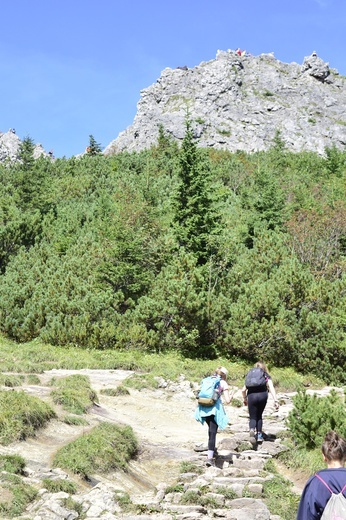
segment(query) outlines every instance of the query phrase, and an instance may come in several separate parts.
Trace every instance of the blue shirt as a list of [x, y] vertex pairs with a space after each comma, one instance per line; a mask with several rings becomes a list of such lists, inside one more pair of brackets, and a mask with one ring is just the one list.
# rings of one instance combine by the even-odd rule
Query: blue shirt
[[[321, 517], [327, 503], [331, 496], [330, 492], [324, 484], [314, 475], [307, 481], [300, 500], [297, 516], [297, 520], [319, 520]], [[346, 482], [346, 468], [330, 468], [317, 472], [328, 485], [334, 493], [340, 493]], [[346, 488], [343, 493], [346, 497]]]
[[224, 409], [224, 407], [221, 401], [220, 397], [216, 402], [214, 406], [208, 407], [202, 405], [198, 405], [195, 411], [194, 417], [198, 421], [204, 424], [206, 417], [213, 415], [215, 416], [215, 420], [218, 426], [222, 430], [228, 425], [229, 419]]

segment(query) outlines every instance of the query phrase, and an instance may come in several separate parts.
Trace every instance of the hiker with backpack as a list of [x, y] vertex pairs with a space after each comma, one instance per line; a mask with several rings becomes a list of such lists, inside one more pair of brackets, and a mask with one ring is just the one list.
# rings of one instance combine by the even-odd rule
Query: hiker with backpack
[[195, 419], [203, 424], [206, 422], [208, 426], [208, 451], [207, 455], [206, 466], [215, 466], [215, 460], [214, 460], [216, 441], [216, 436], [218, 429], [223, 429], [227, 426], [229, 419], [224, 409], [221, 398], [221, 394], [226, 404], [230, 404], [231, 400], [228, 384], [226, 380], [228, 372], [226, 368], [221, 366], [217, 368], [214, 374], [203, 379], [201, 383], [201, 387], [197, 398], [198, 405], [195, 412]]
[[248, 406], [249, 414], [249, 418], [250, 442], [253, 444], [263, 442], [263, 413], [267, 403], [269, 393], [273, 396], [275, 409], [278, 410], [279, 406], [274, 386], [265, 364], [261, 362], [257, 362], [254, 367], [246, 374], [245, 383], [242, 389], [242, 393], [244, 405]]
[[344, 467], [346, 462], [346, 440], [335, 432], [330, 430], [326, 435], [322, 444], [322, 453], [324, 461], [327, 465], [327, 469], [320, 470], [310, 477], [306, 484], [301, 497], [298, 509], [297, 520], [346, 520], [346, 468]]

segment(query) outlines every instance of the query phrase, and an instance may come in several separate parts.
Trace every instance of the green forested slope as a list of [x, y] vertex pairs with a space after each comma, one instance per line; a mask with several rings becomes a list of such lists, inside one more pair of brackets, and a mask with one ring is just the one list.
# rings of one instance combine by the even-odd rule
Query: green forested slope
[[73, 344], [82, 347], [140, 349], [153, 352], [174, 349], [189, 357], [211, 358], [220, 355], [253, 361], [259, 357], [278, 366], [290, 365], [303, 372], [320, 375], [329, 383], [345, 383], [346, 268], [346, 153], [333, 148], [327, 150], [325, 159], [311, 152], [295, 154], [286, 152], [278, 135], [270, 151], [251, 154], [199, 149], [193, 139], [192, 125], [187, 123], [186, 137], [180, 149], [166, 137], [161, 128], [158, 146], [140, 153], [122, 153], [112, 157], [88, 154], [80, 158], [30, 161], [30, 145], [21, 165], [1, 165], [0, 210], [0, 331], [19, 342], [38, 338], [55, 345]]

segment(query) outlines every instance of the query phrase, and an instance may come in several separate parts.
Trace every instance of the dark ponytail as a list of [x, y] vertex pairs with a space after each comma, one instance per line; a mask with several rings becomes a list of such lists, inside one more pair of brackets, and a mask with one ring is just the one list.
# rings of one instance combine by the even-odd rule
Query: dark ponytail
[[346, 460], [346, 440], [342, 437], [338, 435], [335, 431], [329, 431], [326, 435], [324, 440], [322, 444], [322, 452], [325, 457], [327, 461], [341, 461], [343, 464]]

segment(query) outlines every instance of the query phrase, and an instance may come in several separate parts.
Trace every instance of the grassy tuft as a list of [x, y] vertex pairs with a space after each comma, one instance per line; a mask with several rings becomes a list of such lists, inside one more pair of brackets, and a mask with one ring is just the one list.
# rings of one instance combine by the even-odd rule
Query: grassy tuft
[[263, 483], [263, 498], [271, 513], [277, 515], [279, 515], [282, 520], [290, 520], [297, 515], [296, 514], [300, 497], [294, 493], [291, 489], [293, 485], [290, 481], [279, 475], [274, 459], [269, 459], [264, 466], [264, 471], [273, 475], [273, 479], [267, 480]]
[[117, 386], [119, 387], [113, 387], [102, 389], [100, 391], [101, 394], [114, 397], [119, 396], [129, 395], [130, 391], [122, 385]]
[[148, 389], [154, 389], [158, 388], [158, 382], [154, 375], [150, 374], [135, 374], [124, 380], [123, 385], [137, 390]]
[[321, 469], [322, 460], [321, 453], [321, 448], [319, 447], [312, 450], [308, 449], [300, 448], [294, 444], [291, 438], [288, 438], [284, 441], [288, 448], [287, 451], [280, 453], [277, 459], [284, 464], [288, 468], [294, 470], [302, 470], [306, 473], [307, 477], [313, 474], [317, 471]]
[[215, 492], [224, 496], [225, 499], [232, 500], [238, 498], [237, 492], [230, 488], [220, 486], [216, 488]]
[[47, 404], [38, 398], [26, 394], [22, 391], [0, 391], [0, 443], [6, 445], [17, 440], [23, 440], [30, 436], [34, 435], [36, 430], [46, 425], [48, 421], [56, 416], [54, 410]]
[[113, 470], [119, 469], [126, 470], [128, 462], [136, 455], [138, 448], [138, 442], [131, 427], [127, 426], [123, 426], [107, 423], [101, 423], [101, 424], [59, 450], [54, 458], [53, 463], [53, 467], [60, 467], [86, 478], [96, 473], [107, 473]]
[[35, 374], [28, 374], [26, 378], [27, 383], [30, 385], [40, 385], [41, 383], [41, 381], [39, 377]]
[[0, 478], [0, 517], [9, 519], [21, 515], [25, 510], [29, 503], [30, 503], [37, 497], [37, 490], [33, 488], [33, 487], [22, 482], [21, 478], [15, 475], [1, 473]]
[[18, 455], [0, 455], [0, 472], [3, 471], [9, 473], [22, 475], [25, 467], [25, 459]]
[[49, 493], [50, 492], [53, 493], [64, 492], [70, 494], [75, 494], [77, 491], [77, 485], [73, 482], [69, 480], [65, 479], [54, 479], [44, 478], [42, 481], [43, 488], [47, 489]]
[[86, 426], [89, 424], [87, 420], [83, 417], [71, 415], [66, 415], [62, 420], [63, 423], [73, 426]]
[[282, 520], [292, 520], [296, 515], [297, 510], [300, 497], [291, 491], [292, 483], [286, 479], [276, 474], [272, 479], [263, 483], [263, 497], [266, 504], [272, 514], [279, 515]]
[[200, 504], [201, 502], [201, 496], [197, 491], [189, 490], [184, 493], [181, 498], [180, 503], [185, 505], [192, 504]]
[[180, 473], [195, 473], [199, 474], [203, 473], [203, 469], [198, 465], [195, 463], [187, 461], [182, 461], [180, 465]]
[[61, 379], [54, 379], [53, 383], [56, 387], [51, 393], [54, 403], [62, 405], [64, 409], [72, 413], [79, 415], [86, 413], [93, 404], [94, 402], [98, 402], [97, 394], [90, 386], [90, 381], [87, 376], [76, 374], [74, 374]]
[[133, 511], [135, 511], [136, 506], [135, 505], [132, 501], [130, 496], [128, 493], [120, 492], [116, 494], [116, 499], [118, 504], [124, 512], [129, 513]]
[[246, 441], [242, 442], [237, 446], [236, 451], [239, 453], [253, 449], [253, 447], [249, 441]]
[[83, 504], [79, 502], [74, 500], [70, 497], [69, 497], [62, 499], [62, 506], [69, 510], [75, 511], [78, 515], [77, 518], [81, 520], [85, 518], [85, 515], [83, 511]]
[[0, 374], [0, 386], [3, 386], [11, 388], [13, 387], [17, 387], [22, 385], [25, 379], [26, 378], [22, 375], [18, 375]]

